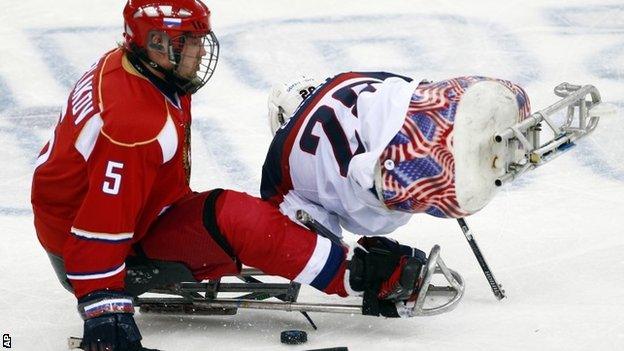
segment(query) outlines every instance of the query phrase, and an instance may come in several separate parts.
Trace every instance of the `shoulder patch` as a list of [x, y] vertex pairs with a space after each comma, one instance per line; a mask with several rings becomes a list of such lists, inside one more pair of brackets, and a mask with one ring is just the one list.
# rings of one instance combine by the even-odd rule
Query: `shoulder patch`
[[158, 136], [157, 139], [162, 151], [162, 162], [165, 163], [171, 160], [174, 156], [177, 150], [178, 144], [178, 135], [173, 121], [171, 117], [168, 117], [164, 127]]

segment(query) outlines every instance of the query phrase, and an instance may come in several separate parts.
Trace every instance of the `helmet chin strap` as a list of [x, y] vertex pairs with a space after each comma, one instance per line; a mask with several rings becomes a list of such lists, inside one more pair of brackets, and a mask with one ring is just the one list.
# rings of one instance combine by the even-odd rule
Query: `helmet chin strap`
[[[141, 49], [136, 47], [128, 53], [144, 62], [155, 70], [163, 74], [165, 83], [171, 86], [177, 90], [179, 94], [183, 95], [196, 92], [201, 85], [197, 84], [196, 79], [189, 79], [179, 76], [175, 71], [179, 64], [174, 60], [171, 59], [173, 55], [169, 54], [169, 59], [174, 65], [174, 69], [167, 69], [163, 67], [149, 58], [145, 49]], [[140, 70], [142, 74], [146, 73]], [[167, 50], [168, 54], [169, 50]]]
[[168, 82], [173, 84], [183, 94], [193, 93], [197, 91], [201, 86], [201, 82], [197, 82], [198, 78], [195, 77], [191, 79], [185, 78], [176, 73], [176, 70], [178, 66], [178, 63], [175, 63], [174, 69], [166, 69], [159, 65], [153, 61], [148, 59], [147, 62], [150, 66], [159, 72], [165, 75], [165, 80]]
[[193, 79], [184, 78], [177, 74], [176, 70], [178, 66], [178, 62], [174, 64], [174, 68], [170, 69], [166, 69], [149, 58], [145, 57], [146, 61], [150, 67], [163, 74], [165, 79], [168, 83], [173, 84], [182, 94], [193, 93], [196, 91], [196, 83], [193, 82]]

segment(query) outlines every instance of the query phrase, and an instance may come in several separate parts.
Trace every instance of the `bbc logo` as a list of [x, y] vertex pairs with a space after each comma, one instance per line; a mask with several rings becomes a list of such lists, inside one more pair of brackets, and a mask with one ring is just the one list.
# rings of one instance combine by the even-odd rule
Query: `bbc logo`
[[2, 341], [3, 348], [11, 348], [11, 338], [9, 334], [3, 334]]

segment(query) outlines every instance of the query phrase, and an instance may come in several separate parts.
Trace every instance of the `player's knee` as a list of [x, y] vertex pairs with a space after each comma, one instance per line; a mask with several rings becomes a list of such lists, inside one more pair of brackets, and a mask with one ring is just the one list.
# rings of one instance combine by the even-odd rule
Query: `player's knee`
[[276, 242], [277, 238], [271, 239], [271, 233], [279, 233], [296, 225], [283, 215], [274, 207], [258, 198], [245, 193], [231, 190], [215, 189], [206, 198], [203, 210], [203, 223], [205, 228], [210, 234], [226, 251], [237, 255], [246, 248], [254, 247], [254, 251], [261, 251], [262, 247], [276, 245], [258, 245], [258, 241], [271, 240]]

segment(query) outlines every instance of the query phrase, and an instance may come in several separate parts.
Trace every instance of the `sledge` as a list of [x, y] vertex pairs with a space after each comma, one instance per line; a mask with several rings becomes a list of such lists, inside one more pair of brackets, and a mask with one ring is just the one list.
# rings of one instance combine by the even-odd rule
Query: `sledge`
[[[279, 283], [262, 281], [263, 277], [270, 277], [259, 270], [252, 268], [243, 268], [239, 275], [198, 282], [190, 280], [150, 288], [136, 297], [134, 303], [141, 313], [192, 315], [235, 315], [239, 309], [252, 309], [302, 312], [313, 326], [315, 325], [306, 313], [313, 312], [351, 314], [362, 314], [362, 304], [345, 304], [306, 302], [299, 301], [300, 284], [293, 281], [277, 282]], [[420, 274], [418, 286], [420, 290], [413, 307], [412, 316], [430, 316], [452, 311], [464, 296], [464, 281], [460, 274], [447, 267], [440, 255], [440, 247], [436, 244], [429, 253], [427, 264]], [[443, 285], [434, 285], [432, 280], [437, 277], [449, 284]], [[136, 276], [136, 268], [128, 268], [128, 276]], [[134, 291], [133, 287], [127, 285], [127, 291]], [[235, 283], [226, 278], [237, 278]], [[179, 264], [167, 262], [166, 264], [174, 266]], [[175, 269], [184, 269], [182, 264]]]

